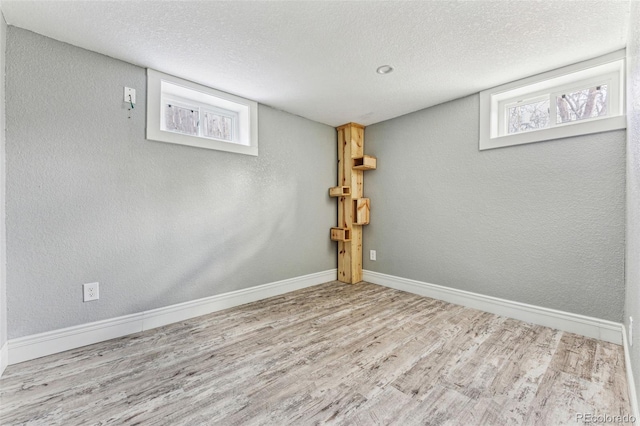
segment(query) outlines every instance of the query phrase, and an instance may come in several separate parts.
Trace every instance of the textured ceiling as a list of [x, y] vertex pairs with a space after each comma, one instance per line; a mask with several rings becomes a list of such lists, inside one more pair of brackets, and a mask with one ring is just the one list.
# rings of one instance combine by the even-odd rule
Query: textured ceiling
[[[152, 68], [235, 94], [317, 121], [334, 126], [353, 121], [368, 125], [486, 89], [500, 84], [623, 48], [626, 42], [629, 1], [499, 1], [327, 2], [323, 1], [303, 2], [121, 1], [3, 1], [1, 7], [8, 23], [62, 41], [138, 65]], [[380, 76], [374, 70], [383, 63], [395, 66], [395, 72]]]

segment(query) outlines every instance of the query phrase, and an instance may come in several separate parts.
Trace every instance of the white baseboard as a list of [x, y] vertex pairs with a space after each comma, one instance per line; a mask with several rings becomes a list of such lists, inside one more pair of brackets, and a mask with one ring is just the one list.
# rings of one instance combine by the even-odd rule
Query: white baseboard
[[143, 319], [143, 313], [129, 315], [65, 328], [9, 340], [8, 344], [9, 364], [14, 364], [52, 354], [61, 352], [142, 331]]
[[0, 349], [0, 377], [1, 377], [8, 364], [8, 344], [9, 343], [5, 342]]
[[334, 280], [338, 277], [335, 269], [325, 271], [266, 284], [178, 304], [133, 314], [23, 337], [9, 340], [3, 349], [9, 356], [1, 355], [0, 360], [8, 359], [8, 364], [14, 364], [119, 337], [162, 326], [218, 311]]
[[337, 279], [337, 269], [325, 271], [244, 289], [196, 300], [144, 312], [143, 331], [180, 321], [252, 302], [335, 280]]
[[636, 421], [640, 420], [640, 413], [638, 403], [638, 397], [636, 389], [632, 367], [631, 363], [630, 352], [626, 330], [623, 324], [622, 326], [622, 333], [625, 361], [626, 376], [628, 384], [629, 396], [631, 408], [631, 414], [637, 419]]
[[363, 274], [363, 280], [372, 283], [448, 302], [523, 321], [622, 345], [623, 331], [622, 324], [600, 319], [532, 305], [512, 301], [428, 283], [365, 270]]

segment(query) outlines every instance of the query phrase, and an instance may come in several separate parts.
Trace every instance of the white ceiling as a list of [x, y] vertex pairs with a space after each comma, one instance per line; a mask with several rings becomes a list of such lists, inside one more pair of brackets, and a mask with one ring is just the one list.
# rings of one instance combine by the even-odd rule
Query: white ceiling
[[[434, 1], [388, 2], [384, 1], [230, 2], [197, 1], [183, 2], [151, 1], [3, 1], [1, 7], [8, 23], [62, 41], [138, 65], [152, 68], [260, 102], [316, 121], [336, 126], [352, 121], [368, 125], [467, 95], [510, 81], [620, 49], [626, 45], [629, 1]], [[380, 76], [374, 70], [383, 63], [395, 66], [395, 72]]]

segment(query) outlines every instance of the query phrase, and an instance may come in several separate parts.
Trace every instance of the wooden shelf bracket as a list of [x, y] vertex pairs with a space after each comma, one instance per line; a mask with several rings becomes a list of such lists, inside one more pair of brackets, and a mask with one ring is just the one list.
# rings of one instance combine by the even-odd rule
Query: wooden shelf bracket
[[370, 200], [367, 198], [363, 198], [359, 199], [353, 199], [353, 204], [354, 220], [353, 225], [365, 225], [369, 224], [370, 214]]
[[338, 187], [333, 187], [329, 189], [329, 193], [330, 197], [347, 197], [351, 195], [351, 188], [348, 186], [336, 186]]
[[352, 168], [355, 170], [375, 170], [377, 166], [377, 161], [376, 157], [365, 155], [361, 155], [363, 156], [352, 157]]
[[333, 227], [335, 228], [331, 228], [331, 240], [336, 241], [342, 242], [346, 242], [351, 241], [351, 229], [345, 228], [337, 228]]

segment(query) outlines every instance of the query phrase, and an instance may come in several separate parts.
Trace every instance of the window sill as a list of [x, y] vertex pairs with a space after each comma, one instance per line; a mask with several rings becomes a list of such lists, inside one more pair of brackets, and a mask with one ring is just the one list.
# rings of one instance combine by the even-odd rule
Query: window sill
[[605, 118], [546, 129], [491, 138], [481, 135], [479, 143], [479, 150], [484, 150], [504, 147], [545, 141], [583, 135], [622, 129], [626, 129], [626, 115]]
[[[147, 69], [147, 118], [146, 139], [154, 141], [182, 145], [254, 156], [258, 156], [258, 108], [256, 102], [204, 86], [150, 69]], [[238, 114], [239, 129], [237, 141], [230, 141], [163, 130], [161, 106], [165, 95], [171, 100], [177, 96], [184, 98], [189, 102], [200, 104], [199, 108], [220, 108]], [[168, 83], [169, 88], [165, 91], [163, 87], [164, 83]]]

